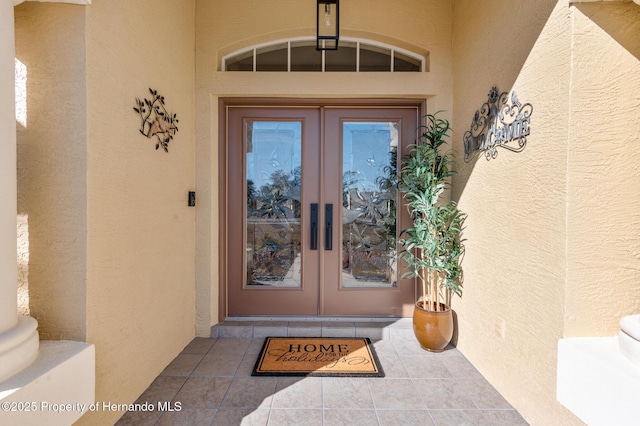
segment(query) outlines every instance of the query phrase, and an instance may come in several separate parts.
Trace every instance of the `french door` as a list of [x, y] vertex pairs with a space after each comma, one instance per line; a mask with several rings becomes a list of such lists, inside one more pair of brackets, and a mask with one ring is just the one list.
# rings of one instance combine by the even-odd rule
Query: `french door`
[[227, 108], [227, 146], [226, 263], [228, 315], [377, 316], [400, 317], [412, 313], [415, 292], [413, 282], [401, 279], [403, 266], [397, 261], [398, 233], [409, 224], [408, 214], [394, 185], [399, 162], [415, 139], [419, 112], [417, 107], [374, 108], [318, 107], [231, 107]]

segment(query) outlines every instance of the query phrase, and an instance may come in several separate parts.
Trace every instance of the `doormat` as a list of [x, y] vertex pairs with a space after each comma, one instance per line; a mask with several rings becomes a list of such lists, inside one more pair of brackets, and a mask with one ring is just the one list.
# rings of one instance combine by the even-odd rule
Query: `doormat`
[[357, 377], [384, 377], [384, 373], [374, 349], [368, 338], [331, 338], [315, 337], [305, 338], [283, 337], [267, 337], [256, 363], [251, 376], [334, 376]]

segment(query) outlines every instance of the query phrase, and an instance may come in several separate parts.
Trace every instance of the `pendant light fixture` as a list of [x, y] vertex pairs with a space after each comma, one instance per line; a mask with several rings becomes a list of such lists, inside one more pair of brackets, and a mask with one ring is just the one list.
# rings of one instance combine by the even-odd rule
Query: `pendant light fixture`
[[317, 31], [316, 44], [316, 50], [338, 50], [339, 32], [339, 0], [317, 0], [317, 12], [316, 27]]

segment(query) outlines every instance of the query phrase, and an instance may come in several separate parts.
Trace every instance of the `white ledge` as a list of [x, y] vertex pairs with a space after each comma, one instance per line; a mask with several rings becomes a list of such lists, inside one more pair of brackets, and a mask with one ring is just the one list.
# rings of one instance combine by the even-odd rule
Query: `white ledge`
[[41, 341], [37, 358], [31, 365], [12, 377], [0, 383], [0, 425], [38, 426], [42, 425], [55, 426], [67, 426], [72, 424], [88, 411], [95, 398], [95, 349], [93, 345], [81, 342], [63, 341]]
[[[64, 3], [73, 4], [86, 5], [90, 5], [92, 0], [30, 0], [28, 1], [47, 2]], [[16, 6], [22, 3], [27, 0], [14, 0], [14, 6]]]
[[637, 426], [640, 418], [640, 405], [637, 400], [640, 393], [640, 368], [621, 355], [617, 337], [606, 337], [602, 338], [569, 338], [558, 341], [557, 400], [589, 426]]
[[632, 1], [637, 4], [640, 5], [640, 0], [568, 0], [569, 4], [582, 3], [604, 3], [602, 2], [611, 3], [631, 3]]
[[639, 0], [569, 0], [569, 3], [587, 3], [606, 2], [627, 3], [633, 1], [637, 3], [638, 3]]
[[625, 357], [637, 366], [640, 367], [640, 315], [630, 315], [622, 318], [620, 322], [620, 327], [621, 329], [618, 334], [620, 351]]
[[0, 334], [0, 382], [8, 379], [30, 365], [36, 358], [38, 354], [39, 340], [37, 329], [37, 321], [31, 317], [19, 316], [16, 325], [12, 328]]

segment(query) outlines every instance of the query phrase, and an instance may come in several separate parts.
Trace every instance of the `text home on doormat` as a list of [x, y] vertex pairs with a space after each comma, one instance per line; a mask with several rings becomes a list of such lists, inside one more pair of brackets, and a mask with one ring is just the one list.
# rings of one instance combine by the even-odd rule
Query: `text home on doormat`
[[258, 358], [252, 375], [257, 376], [267, 375], [272, 376], [349, 376], [372, 377], [384, 377], [383, 371], [371, 342], [366, 338], [302, 338], [268, 337]]

